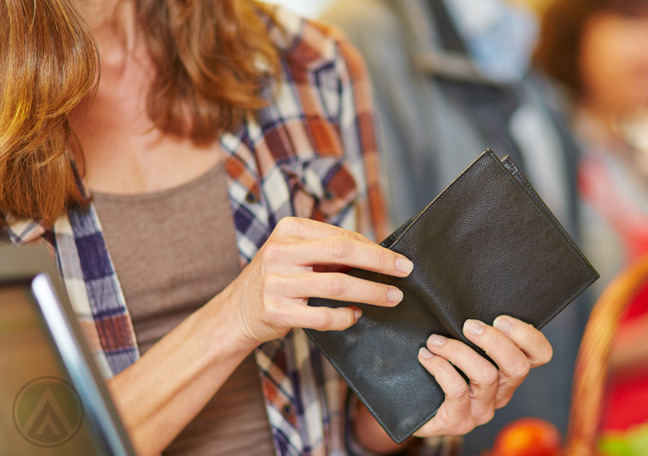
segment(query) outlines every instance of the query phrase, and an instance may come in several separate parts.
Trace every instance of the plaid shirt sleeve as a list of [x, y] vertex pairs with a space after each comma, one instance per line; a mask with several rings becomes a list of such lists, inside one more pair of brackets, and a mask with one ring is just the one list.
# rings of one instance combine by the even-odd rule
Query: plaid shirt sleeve
[[351, 165], [358, 189], [358, 214], [356, 230], [377, 241], [383, 240], [388, 234], [388, 225], [385, 204], [380, 180], [381, 176], [378, 139], [370, 80], [364, 62], [359, 53], [342, 35], [337, 29], [317, 24], [325, 29], [327, 34], [335, 40], [339, 57], [337, 71], [340, 76], [341, 89], [339, 120], [340, 135], [344, 144], [345, 154]]

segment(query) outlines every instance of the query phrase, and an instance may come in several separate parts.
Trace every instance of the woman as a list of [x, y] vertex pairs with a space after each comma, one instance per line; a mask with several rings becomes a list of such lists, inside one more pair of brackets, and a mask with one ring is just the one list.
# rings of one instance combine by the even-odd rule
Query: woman
[[[414, 268], [410, 260], [382, 248], [353, 230], [383, 236], [383, 204], [378, 190], [375, 139], [366, 74], [355, 52], [331, 29], [246, 0], [182, 2], [178, 0], [102, 1], [43, 0], [39, 2], [9, 0], [1, 6], [3, 37], [1, 80], [3, 89], [0, 209], [7, 220], [7, 234], [14, 243], [45, 242], [54, 249], [70, 295], [109, 379], [109, 389], [140, 454], [154, 454], [161, 451], [200, 454], [333, 454], [368, 450], [385, 453], [398, 449], [364, 407], [354, 405], [344, 410], [345, 385], [298, 328], [337, 330], [351, 326], [360, 316], [357, 308], [325, 309], [305, 306], [310, 295], [394, 307], [403, 295], [396, 289], [339, 274], [344, 267], [359, 267], [403, 277]], [[417, 357], [446, 391], [447, 398], [436, 416], [416, 433], [421, 436], [463, 433], [490, 419], [494, 409], [505, 405], [530, 368], [549, 361], [552, 347], [533, 327], [509, 317], [500, 317], [493, 325], [467, 320], [466, 334], [500, 365], [499, 371], [465, 344], [435, 336]], [[468, 385], [452, 364], [463, 370], [472, 381]], [[100, 66], [101, 78], [92, 91]]]
[[[583, 147], [578, 172], [579, 191], [583, 202], [582, 223], [584, 234], [584, 250], [601, 272], [600, 287], [604, 287], [617, 272], [648, 254], [648, 52], [645, 44], [648, 39], [648, 0], [574, 0], [569, 2], [555, 2], [544, 17], [543, 36], [537, 54], [538, 63], [554, 78], [565, 85], [573, 99], [573, 128]], [[648, 293], [643, 289], [628, 306], [628, 311], [617, 333], [615, 344], [610, 356], [610, 380], [606, 412], [603, 417], [602, 428], [617, 431], [626, 429], [648, 420], [647, 408], [636, 405], [648, 401], [648, 347], [645, 336], [648, 326]]]

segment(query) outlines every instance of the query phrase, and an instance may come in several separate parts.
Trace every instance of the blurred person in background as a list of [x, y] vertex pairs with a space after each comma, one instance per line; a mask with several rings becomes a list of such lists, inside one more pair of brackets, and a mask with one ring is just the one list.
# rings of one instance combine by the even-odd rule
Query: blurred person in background
[[[582, 144], [583, 153], [578, 166], [578, 182], [582, 205], [583, 249], [602, 276], [597, 285], [599, 293], [615, 274], [648, 253], [648, 0], [572, 0], [554, 2], [544, 17], [541, 40], [536, 55], [537, 64], [567, 89], [573, 130]], [[610, 381], [607, 397], [607, 408], [603, 415], [602, 428], [610, 430], [626, 429], [648, 420], [648, 290], [642, 290], [629, 305], [627, 313], [618, 331], [610, 360]]]
[[[576, 181], [577, 146], [555, 105], [551, 87], [530, 68], [538, 27], [536, 17], [521, 4], [496, 0], [340, 0], [322, 17], [340, 26], [364, 57], [374, 84], [375, 95], [385, 146], [383, 150], [384, 172], [387, 178], [391, 221], [397, 226], [427, 204], [488, 146], [501, 156], [509, 155], [521, 166], [538, 192], [577, 242], [579, 236]], [[590, 306], [584, 297], [569, 307], [543, 330], [557, 349], [550, 366], [535, 370], [513, 398], [509, 406], [489, 423], [465, 437], [465, 454], [477, 454], [490, 447], [497, 432], [508, 423], [520, 417], [535, 416], [548, 420], [564, 432], [567, 425], [574, 362]]]

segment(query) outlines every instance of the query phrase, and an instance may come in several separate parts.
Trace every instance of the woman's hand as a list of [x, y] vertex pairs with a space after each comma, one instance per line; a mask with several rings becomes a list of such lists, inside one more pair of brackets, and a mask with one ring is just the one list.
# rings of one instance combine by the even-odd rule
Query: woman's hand
[[[416, 436], [449, 435], [461, 435], [470, 431], [475, 427], [491, 420], [495, 410], [504, 406], [509, 402], [515, 390], [523, 381], [531, 368], [546, 364], [552, 358], [552, 348], [543, 334], [532, 326], [509, 316], [499, 316], [491, 327], [477, 320], [467, 320], [464, 325], [464, 333], [467, 338], [486, 352], [499, 366], [499, 370], [470, 347], [460, 341], [433, 335], [427, 341], [427, 348], [421, 348], [418, 356], [421, 363], [435, 378], [445, 393], [445, 400], [434, 417], [416, 432]], [[457, 369], [465, 373], [470, 381], [469, 385], [459, 373]]]
[[329, 225], [304, 219], [288, 218], [282, 220], [252, 261], [228, 287], [195, 312], [158, 342], [138, 361], [110, 380], [109, 386], [119, 411], [139, 454], [159, 454], [187, 426], [237, 367], [259, 343], [284, 336], [291, 328], [343, 329], [355, 323], [358, 317], [354, 309], [344, 308], [336, 309], [307, 307], [307, 298], [313, 296], [394, 307], [402, 298], [401, 292], [395, 288], [350, 277], [337, 271], [350, 267], [358, 267], [401, 277], [407, 276], [414, 266], [402, 256], [381, 247], [358, 234]]
[[413, 265], [407, 258], [373, 243], [362, 235], [330, 225], [306, 219], [284, 218], [278, 224], [267, 241], [240, 275], [224, 292], [226, 296], [222, 301], [228, 308], [227, 313], [233, 317], [233, 321], [245, 342], [255, 345], [284, 336], [291, 328], [310, 328], [320, 330], [343, 330], [354, 324], [360, 316], [360, 309], [353, 307], [338, 308], [308, 307], [307, 302], [309, 296], [384, 306], [394, 306], [402, 300], [402, 292], [395, 287], [355, 278], [339, 272], [349, 267], [355, 267], [404, 278], [412, 271]]

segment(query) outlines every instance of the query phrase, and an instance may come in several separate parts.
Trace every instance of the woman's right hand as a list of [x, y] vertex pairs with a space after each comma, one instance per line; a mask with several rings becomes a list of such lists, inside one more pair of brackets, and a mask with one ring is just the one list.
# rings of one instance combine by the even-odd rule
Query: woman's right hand
[[360, 268], [398, 277], [406, 277], [412, 272], [413, 264], [407, 258], [370, 241], [360, 234], [327, 224], [306, 219], [289, 217], [281, 220], [266, 242], [239, 276], [224, 291], [223, 305], [228, 307], [226, 312], [245, 342], [255, 345], [282, 337], [292, 328], [309, 328], [319, 330], [343, 330], [354, 324], [360, 316], [360, 310], [354, 306], [337, 308], [307, 306], [308, 298], [317, 297], [389, 307], [397, 305], [402, 299], [402, 292], [395, 287], [356, 278], [340, 272], [348, 268]]

